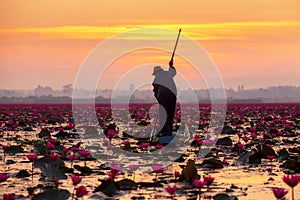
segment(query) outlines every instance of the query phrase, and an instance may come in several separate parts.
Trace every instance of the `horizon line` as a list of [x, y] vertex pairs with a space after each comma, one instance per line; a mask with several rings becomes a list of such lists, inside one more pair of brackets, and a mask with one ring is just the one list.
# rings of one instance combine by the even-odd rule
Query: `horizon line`
[[[239, 84], [236, 86], [222, 87], [214, 88], [216, 87], [206, 88], [195, 88], [197, 89], [191, 88], [185, 88], [183, 89], [179, 87], [176, 88], [179, 90], [187, 90], [191, 89], [196, 90], [215, 89], [223, 88], [227, 90], [230, 90], [235, 88], [242, 87], [246, 90], [259, 89], [264, 89], [276, 87], [299, 87], [300, 89], [300, 85], [287, 85], [281, 84], [283, 85], [277, 84], [265, 86], [255, 87], [247, 87], [243, 84]], [[28, 88], [24, 89], [18, 88], [10, 88], [12, 89], [4, 88], [0, 88], [0, 90], [7, 90], [9, 91], [16, 90], [14, 91], [21, 90], [27, 91], [34, 90], [39, 86], [43, 88], [50, 88], [54, 91], [58, 91], [63, 90], [64, 86], [70, 85], [72, 84], [67, 84], [61, 87], [60, 89], [54, 88], [52, 86], [46, 85], [44, 86], [39, 84], [34, 88]], [[115, 90], [112, 88], [97, 88], [96, 91], [101, 90]], [[129, 90], [129, 88], [125, 89], [120, 88], [116, 88], [116, 89], [121, 91], [125, 91]], [[152, 89], [135, 89], [133, 90], [145, 91], [150, 90]], [[81, 90], [86, 90], [88, 89], [82, 88], [78, 89]]]

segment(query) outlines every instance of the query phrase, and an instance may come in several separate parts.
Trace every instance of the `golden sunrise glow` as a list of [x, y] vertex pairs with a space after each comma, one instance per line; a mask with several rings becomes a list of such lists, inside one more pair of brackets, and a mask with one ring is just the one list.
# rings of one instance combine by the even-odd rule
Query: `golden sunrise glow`
[[[140, 1], [136, 0], [128, 1], [119, 0], [112, 2], [106, 2], [95, 0], [83, 2], [78, 0], [52, 1], [36, 1], [32, 0], [24, 1], [11, 0], [3, 2], [0, 8], [0, 60], [1, 74], [0, 78], [2, 88], [33, 88], [38, 84], [49, 85], [59, 89], [63, 84], [73, 83], [77, 71], [83, 61], [98, 44], [120, 33], [132, 30], [136, 28], [161, 28], [176, 31], [181, 28], [184, 35], [194, 40], [206, 50], [218, 67], [227, 87], [243, 84], [250, 87], [263, 87], [271, 85], [300, 85], [300, 80], [297, 75], [300, 74], [300, 36], [300, 2], [296, 0], [278, 1], [270, 0], [252, 1], [222, 0], [208, 1], [190, 0], [183, 2], [174, 2], [154, 0], [150, 1]], [[130, 56], [120, 64], [125, 69], [134, 64], [136, 60], [146, 63], [154, 61], [167, 64], [169, 55], [140, 53], [137, 57]], [[123, 40], [141, 40], [150, 39], [170, 43], [170, 51], [173, 47], [174, 38], [163, 37], [158, 34], [146, 33], [142, 35], [133, 35]], [[193, 79], [194, 75], [184, 72], [186, 63], [177, 58], [176, 63], [183, 74]], [[184, 48], [179, 42], [179, 48]], [[54, 82], [53, 76], [57, 78]]]
[[[107, 39], [116, 34], [136, 28], [144, 28], [151, 27], [178, 30], [179, 27], [183, 29], [185, 34], [195, 40], [213, 40], [226, 39], [241, 40], [246, 39], [249, 34], [258, 32], [261, 34], [270, 32], [274, 30], [278, 30], [290, 28], [293, 28], [293, 31], [300, 30], [300, 21], [279, 21], [275, 22], [267, 21], [265, 22], [260, 21], [256, 22], [237, 22], [217, 23], [195, 24], [160, 24], [138, 25], [116, 26], [69, 26], [47, 27], [39, 27], [17, 28], [0, 28], [0, 34], [42, 34], [46, 38], [60, 38], [67, 39], [65, 38], [78, 39]], [[161, 39], [159, 35], [155, 35], [153, 39]], [[140, 39], [139, 37], [132, 39]]]

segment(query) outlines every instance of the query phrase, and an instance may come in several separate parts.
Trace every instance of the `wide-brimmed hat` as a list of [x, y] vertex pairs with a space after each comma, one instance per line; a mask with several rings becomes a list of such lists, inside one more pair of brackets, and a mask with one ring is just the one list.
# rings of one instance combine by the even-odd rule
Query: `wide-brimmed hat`
[[155, 66], [153, 70], [152, 76], [153, 75], [154, 75], [159, 72], [164, 70], [159, 66]]

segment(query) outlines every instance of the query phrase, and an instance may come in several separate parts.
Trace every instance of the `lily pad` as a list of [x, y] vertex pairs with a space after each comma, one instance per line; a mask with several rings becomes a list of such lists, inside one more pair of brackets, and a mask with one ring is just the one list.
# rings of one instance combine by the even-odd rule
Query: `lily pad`
[[231, 138], [229, 137], [225, 137], [223, 138], [219, 138], [216, 144], [217, 145], [228, 146], [232, 146], [233, 143]]
[[257, 148], [258, 152], [264, 154], [266, 156], [268, 155], [277, 156], [275, 150], [271, 147], [268, 146], [264, 144], [262, 145], [258, 145]]
[[218, 194], [213, 197], [214, 200], [238, 200], [238, 198], [234, 196], [230, 196], [226, 194], [222, 193], [223, 194]]
[[54, 162], [51, 160], [49, 156], [46, 156], [38, 159], [34, 162], [34, 166], [37, 168], [40, 168], [42, 165], [47, 164], [51, 164], [53, 163], [55, 167], [56, 166], [61, 167], [65, 166], [64, 161], [63, 161], [59, 158], [55, 161]]
[[38, 135], [39, 138], [47, 137], [51, 137], [51, 135], [48, 129], [43, 129], [43, 131], [42, 129]]
[[289, 151], [293, 153], [299, 153], [300, 155], [300, 146], [296, 147], [289, 148]]
[[222, 134], [231, 135], [235, 134], [235, 132], [233, 128], [231, 126], [225, 125], [222, 130], [221, 133]]
[[202, 162], [202, 166], [204, 166], [204, 165], [211, 168], [218, 169], [223, 168], [223, 162], [217, 159], [213, 158], [211, 159], [207, 159]]
[[254, 152], [253, 154], [249, 156], [249, 160], [248, 158], [250, 164], [261, 164], [261, 161], [263, 157], [264, 159], [265, 155], [259, 152]]
[[16, 175], [16, 178], [23, 178], [28, 177], [31, 175], [24, 169], [20, 170]]
[[82, 167], [79, 165], [74, 165], [73, 167], [77, 170], [84, 174], [90, 174], [94, 171], [92, 169], [87, 166]]
[[13, 146], [10, 146], [4, 150], [4, 153], [8, 154], [12, 154], [21, 153], [24, 151], [23, 147], [15, 145], [11, 145]]
[[282, 159], [287, 159], [289, 156], [289, 152], [285, 149], [287, 148], [284, 148], [278, 151], [279, 158], [280, 157]]
[[137, 187], [137, 183], [129, 179], [123, 179], [117, 182], [117, 183], [121, 191], [122, 190], [131, 190], [133, 188]]
[[29, 131], [27, 132], [36, 131], [30, 126], [26, 126], [28, 127], [24, 127], [23, 130], [24, 131]]
[[239, 163], [246, 163], [249, 159], [249, 157], [255, 153], [254, 151], [250, 151], [248, 152], [247, 152], [243, 154], [238, 158], [236, 162]]
[[94, 191], [94, 192], [98, 192], [100, 191], [107, 195], [113, 195], [117, 193], [118, 191], [117, 186], [116, 188], [116, 183], [114, 181], [110, 180], [104, 180], [106, 181], [102, 181], [101, 185], [97, 187]]
[[177, 158], [174, 162], [184, 162], [185, 161], [185, 157], [187, 157], [187, 155], [186, 154], [182, 154], [181, 156]]
[[60, 130], [57, 134], [54, 135], [54, 137], [59, 138], [70, 138], [70, 134], [68, 132]]
[[69, 191], [65, 190], [57, 189], [50, 189], [38, 194], [33, 197], [32, 200], [54, 200], [52, 199], [59, 200], [65, 200], [69, 198], [70, 196], [71, 195]]
[[46, 154], [48, 150], [45, 144], [41, 143], [36, 144], [34, 146], [35, 152], [37, 152], [39, 154]]
[[59, 152], [63, 152], [63, 148], [64, 148], [62, 145], [58, 144], [55, 145], [55, 150]]
[[54, 177], [57, 177], [59, 179], [67, 179], [67, 177], [62, 171], [51, 164], [47, 163], [46, 163], [42, 165], [41, 164], [40, 168], [42, 172], [42, 175], [47, 177], [51, 180], [54, 180]]
[[93, 194], [88, 197], [89, 199], [98, 200], [106, 200], [107, 198], [108, 197], [104, 194], [100, 192], [98, 193]]
[[140, 182], [137, 184], [141, 187], [139, 188], [150, 188], [148, 187], [153, 188], [153, 187], [155, 188], [164, 187], [164, 185], [160, 182], [162, 181], [147, 182], [143, 181], [145, 182]]
[[300, 162], [295, 160], [288, 160], [286, 161], [279, 167], [287, 169], [292, 170], [296, 173], [299, 173], [300, 171]]

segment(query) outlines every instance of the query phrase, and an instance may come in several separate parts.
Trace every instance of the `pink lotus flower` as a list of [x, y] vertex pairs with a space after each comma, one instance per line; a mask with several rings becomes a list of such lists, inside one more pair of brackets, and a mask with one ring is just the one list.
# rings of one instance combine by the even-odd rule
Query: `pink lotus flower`
[[195, 143], [198, 145], [202, 145], [203, 143], [203, 139], [202, 141], [199, 134], [196, 134], [193, 139], [194, 139]]
[[83, 196], [88, 194], [88, 192], [85, 186], [80, 186], [74, 190], [76, 190], [76, 196], [80, 198], [80, 197], [84, 197]]
[[196, 179], [196, 180], [193, 181], [195, 187], [199, 189], [200, 189], [207, 184], [205, 181], [201, 181]]
[[187, 185], [183, 185], [182, 188], [183, 189], [187, 190], [193, 188], [191, 186]]
[[63, 149], [63, 153], [66, 154], [69, 152], [69, 149], [64, 147]]
[[164, 146], [160, 144], [157, 144], [156, 147], [156, 149], [160, 149], [164, 148]]
[[117, 171], [111, 170], [108, 174], [109, 178], [107, 179], [114, 181], [115, 178], [119, 175], [119, 171]]
[[300, 176], [296, 175], [284, 175], [286, 176], [282, 176], [284, 177], [282, 178], [284, 182], [288, 185], [293, 188], [298, 184], [300, 180]]
[[251, 138], [249, 138], [245, 136], [241, 138], [247, 143], [250, 139]]
[[282, 176], [284, 177], [282, 178], [284, 182], [292, 188], [292, 200], [294, 200], [294, 187], [298, 184], [300, 180], [300, 176], [296, 175], [284, 175], [286, 176]]
[[72, 149], [71, 150], [74, 152], [80, 151], [80, 148], [75, 146], [70, 148]]
[[275, 197], [279, 200], [283, 198], [284, 198], [284, 197], [288, 192], [288, 191], [282, 188], [272, 188], [273, 193]]
[[68, 157], [68, 159], [72, 160], [70, 161], [78, 160], [78, 156], [75, 154], [70, 154]]
[[50, 159], [54, 162], [59, 158], [60, 158], [60, 155], [59, 154], [51, 153], [50, 155]]
[[265, 132], [263, 132], [262, 135], [264, 138], [268, 138], [269, 137], [269, 133]]
[[126, 146], [126, 145], [130, 145], [130, 142], [127, 140], [125, 140], [121, 143]]
[[213, 177], [209, 176], [203, 176], [204, 182], [206, 182], [206, 185], [209, 186], [213, 183], [214, 179]]
[[10, 176], [8, 174], [0, 173], [0, 183], [6, 181]]
[[55, 147], [55, 145], [49, 142], [46, 144], [46, 145], [49, 150], [53, 150]]
[[240, 143], [239, 143], [236, 145], [240, 148], [244, 148], [245, 145]]
[[153, 165], [151, 166], [153, 171], [156, 173], [163, 173], [165, 171], [164, 167], [162, 167], [158, 165]]
[[15, 194], [3, 194], [3, 200], [15, 200], [16, 199], [14, 195]]
[[121, 169], [121, 167], [114, 161], [113, 160], [110, 166], [111, 171], [115, 171], [119, 172]]
[[272, 134], [271, 135], [272, 138], [276, 138], [277, 136], [278, 135], [274, 133]]
[[107, 133], [107, 136], [111, 142], [111, 140], [116, 134], [116, 131], [111, 129], [109, 129]]
[[253, 138], [251, 139], [256, 139], [257, 137], [258, 136], [254, 133], [253, 132], [250, 136]]
[[181, 178], [182, 174], [180, 172], [176, 171], [174, 173], [175, 180], [177, 178]]
[[85, 150], [83, 150], [79, 152], [82, 156], [87, 157], [90, 155], [90, 152]]
[[151, 145], [148, 143], [143, 143], [139, 145], [139, 148], [143, 149], [146, 148], [147, 148]]
[[201, 139], [199, 138], [197, 138], [193, 141], [195, 141], [197, 145], [201, 145], [205, 142]]
[[290, 130], [291, 127], [290, 124], [285, 124], [284, 129], [286, 131]]
[[228, 165], [230, 165], [229, 161], [224, 158], [223, 160], [223, 164]]
[[173, 187], [169, 186], [164, 189], [172, 196], [176, 196], [176, 193], [175, 195], [177, 188], [175, 184]]
[[125, 140], [125, 142], [124, 140], [120, 146], [120, 148], [125, 149], [123, 150], [128, 149], [130, 148], [130, 142], [127, 140]]
[[130, 171], [134, 171], [138, 169], [139, 167], [139, 165], [131, 165], [128, 167]]
[[66, 127], [68, 129], [72, 129], [76, 126], [72, 123], [70, 121]]
[[33, 154], [25, 156], [29, 159], [27, 160], [30, 160], [32, 162], [34, 162], [38, 157], [38, 155], [36, 154]]
[[238, 134], [237, 132], [238, 137], [241, 138], [243, 134], [239, 132]]
[[55, 144], [56, 143], [56, 139], [55, 138], [51, 138], [48, 140], [51, 144]]
[[32, 163], [31, 168], [32, 182], [33, 180], [33, 175], [34, 161], [37, 159], [38, 155], [37, 154], [33, 154], [31, 155], [27, 155], [27, 157]]
[[72, 175], [71, 178], [73, 185], [75, 186], [81, 182], [82, 178], [78, 176], [74, 175]]
[[270, 155], [265, 156], [270, 160], [272, 161], [275, 157], [276, 156]]
[[10, 146], [8, 145], [2, 145], [2, 149], [4, 150], [8, 148]]

